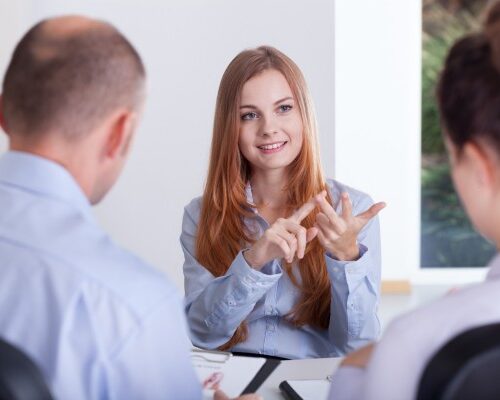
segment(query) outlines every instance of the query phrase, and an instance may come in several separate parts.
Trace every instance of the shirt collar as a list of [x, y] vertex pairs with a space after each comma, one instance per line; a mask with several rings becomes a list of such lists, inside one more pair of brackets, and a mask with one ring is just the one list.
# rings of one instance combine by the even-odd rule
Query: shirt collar
[[73, 205], [86, 212], [90, 211], [91, 206], [89, 201], [78, 184], [69, 172], [62, 166], [48, 159], [27, 152], [9, 151], [0, 157], [0, 182], [1, 182], [24, 189], [33, 193], [53, 198]]
[[248, 181], [245, 187], [245, 190], [247, 202], [251, 210], [256, 214], [258, 214], [258, 211], [254, 202], [252, 190], [251, 186], [250, 181]]
[[488, 266], [490, 267], [486, 278], [487, 280], [491, 280], [500, 279], [500, 253], [497, 253], [493, 259], [490, 262]]

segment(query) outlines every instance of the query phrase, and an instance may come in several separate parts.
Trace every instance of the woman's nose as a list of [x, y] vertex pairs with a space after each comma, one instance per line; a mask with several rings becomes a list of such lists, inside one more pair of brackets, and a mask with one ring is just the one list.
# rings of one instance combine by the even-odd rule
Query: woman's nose
[[261, 135], [266, 136], [271, 136], [277, 133], [278, 133], [278, 127], [276, 122], [273, 117], [269, 117], [267, 118], [263, 118], [263, 123], [261, 129]]

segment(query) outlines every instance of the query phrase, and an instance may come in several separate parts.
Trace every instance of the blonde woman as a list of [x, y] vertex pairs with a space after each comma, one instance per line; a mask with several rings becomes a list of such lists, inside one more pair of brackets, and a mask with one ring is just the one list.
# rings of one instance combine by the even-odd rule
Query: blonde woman
[[380, 327], [376, 313], [379, 296], [380, 272], [380, 243], [377, 213], [384, 207], [383, 203], [374, 204], [368, 196], [336, 181], [325, 179], [320, 163], [315, 118], [311, 99], [302, 73], [291, 59], [271, 46], [242, 51], [232, 61], [224, 73], [218, 92], [208, 175], [203, 197], [192, 200], [185, 208], [181, 240], [185, 258], [184, 269], [187, 315], [193, 344], [202, 348], [227, 350], [286, 358], [299, 358], [339, 356], [378, 337]]

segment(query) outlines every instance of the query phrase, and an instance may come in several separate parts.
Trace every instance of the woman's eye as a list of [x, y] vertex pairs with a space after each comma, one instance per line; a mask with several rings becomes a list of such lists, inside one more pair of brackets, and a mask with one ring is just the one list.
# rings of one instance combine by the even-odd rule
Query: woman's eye
[[241, 118], [243, 120], [250, 120], [254, 119], [258, 117], [256, 113], [254, 112], [250, 112], [242, 115]]
[[286, 112], [292, 109], [292, 106], [290, 105], [283, 105], [279, 106], [280, 113], [281, 112]]

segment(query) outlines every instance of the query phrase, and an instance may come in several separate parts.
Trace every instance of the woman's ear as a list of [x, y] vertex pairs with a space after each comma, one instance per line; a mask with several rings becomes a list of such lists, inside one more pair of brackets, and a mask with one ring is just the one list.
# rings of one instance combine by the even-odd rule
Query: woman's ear
[[493, 151], [483, 145], [477, 144], [473, 142], [465, 144], [460, 155], [461, 161], [466, 163], [467, 167], [471, 170], [477, 180], [477, 183], [483, 186], [492, 187], [498, 179], [497, 180], [498, 172], [498, 161]]

